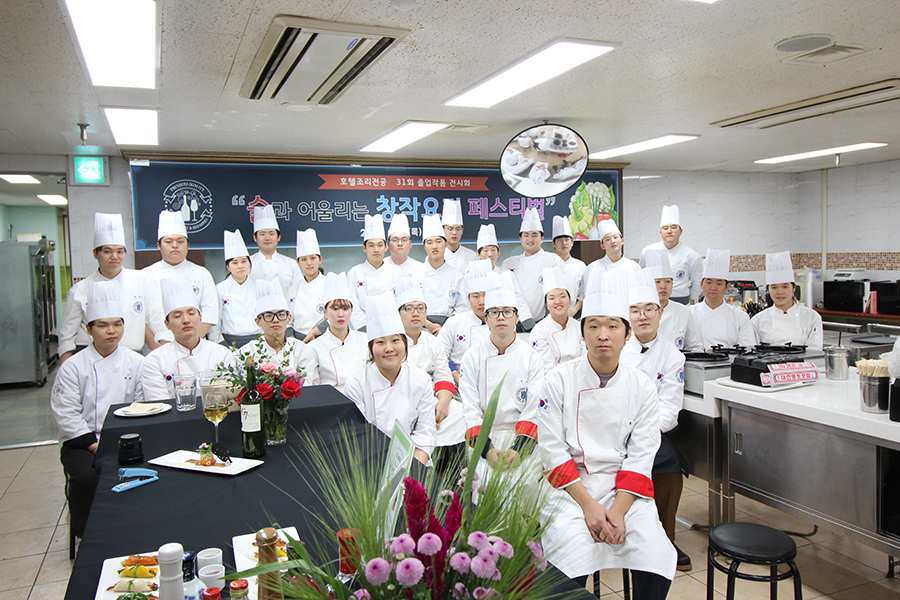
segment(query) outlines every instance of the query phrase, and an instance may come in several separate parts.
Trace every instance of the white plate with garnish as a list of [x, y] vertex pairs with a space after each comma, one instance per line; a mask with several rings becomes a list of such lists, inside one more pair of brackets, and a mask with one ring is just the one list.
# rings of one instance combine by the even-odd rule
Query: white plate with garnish
[[264, 463], [260, 460], [232, 457], [231, 464], [226, 464], [217, 458], [214, 465], [206, 466], [199, 465], [200, 456], [198, 452], [183, 450], [177, 450], [170, 453], [148, 461], [150, 464], [205, 473], [234, 476]]
[[163, 413], [171, 410], [172, 405], [164, 403], [144, 404], [146, 403], [133, 403], [131, 405], [115, 410], [113, 414], [120, 417], [141, 417], [154, 415]]

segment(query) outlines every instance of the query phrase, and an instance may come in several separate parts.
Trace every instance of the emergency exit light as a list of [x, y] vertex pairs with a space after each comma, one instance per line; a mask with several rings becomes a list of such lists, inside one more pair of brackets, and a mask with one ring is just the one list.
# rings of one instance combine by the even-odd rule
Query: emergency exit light
[[69, 185], [110, 186], [107, 160], [105, 156], [72, 156], [70, 164]]

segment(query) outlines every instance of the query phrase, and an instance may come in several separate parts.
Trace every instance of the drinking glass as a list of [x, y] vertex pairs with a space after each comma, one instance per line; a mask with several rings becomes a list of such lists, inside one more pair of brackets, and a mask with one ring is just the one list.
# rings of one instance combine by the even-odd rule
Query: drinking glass
[[219, 440], [218, 428], [219, 424], [227, 415], [228, 404], [225, 395], [221, 393], [209, 393], [202, 396], [203, 409], [205, 418], [214, 424], [215, 428], [215, 443], [218, 444]]
[[176, 409], [181, 412], [191, 411], [196, 408], [195, 375], [174, 375], [173, 380], [176, 403]]

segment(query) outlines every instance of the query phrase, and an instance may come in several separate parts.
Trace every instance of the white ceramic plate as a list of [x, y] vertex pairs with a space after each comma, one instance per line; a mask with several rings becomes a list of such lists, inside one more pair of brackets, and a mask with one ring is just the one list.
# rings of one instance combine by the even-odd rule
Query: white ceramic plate
[[264, 463], [260, 460], [232, 457], [232, 464], [225, 466], [217, 459], [217, 466], [200, 466], [191, 461], [199, 460], [199, 453], [191, 451], [178, 450], [148, 461], [150, 464], [194, 471], [213, 474], [234, 476]]
[[[128, 556], [121, 556], [114, 558], [106, 559], [103, 563], [102, 569], [95, 598], [95, 600], [114, 600], [125, 593], [121, 592], [106, 591], [108, 588], [116, 584], [121, 578], [117, 572], [124, 567], [121, 564]], [[159, 574], [154, 578], [144, 580], [151, 581], [159, 585]], [[158, 552], [148, 552], [141, 555], [151, 555], [156, 556]], [[159, 596], [158, 591], [149, 593]], [[159, 565], [151, 568], [156, 568], [158, 573]]]
[[172, 405], [168, 404], [163, 404], [160, 408], [146, 412], [132, 413], [124, 412], [127, 407], [125, 407], [115, 410], [113, 414], [117, 416], [129, 418], [134, 417], [141, 417], [150, 416], [163, 413], [172, 409]]
[[[258, 548], [254, 545], [255, 537], [255, 533], [232, 537], [232, 545], [234, 552], [236, 572], [243, 571], [257, 566], [257, 558], [255, 555]], [[295, 527], [290, 527], [277, 530], [280, 538], [287, 542], [288, 540], [285, 534], [292, 539], [297, 540], [299, 536]], [[253, 600], [257, 598], [257, 581], [256, 577], [249, 577], [248, 582], [249, 592], [248, 599]]]

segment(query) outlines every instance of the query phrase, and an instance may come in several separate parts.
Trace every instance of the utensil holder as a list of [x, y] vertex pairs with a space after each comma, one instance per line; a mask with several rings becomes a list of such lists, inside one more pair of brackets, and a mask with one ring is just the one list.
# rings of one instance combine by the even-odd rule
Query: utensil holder
[[861, 408], [863, 412], [881, 414], [887, 414], [889, 408], [890, 386], [890, 377], [876, 377], [860, 375]]

